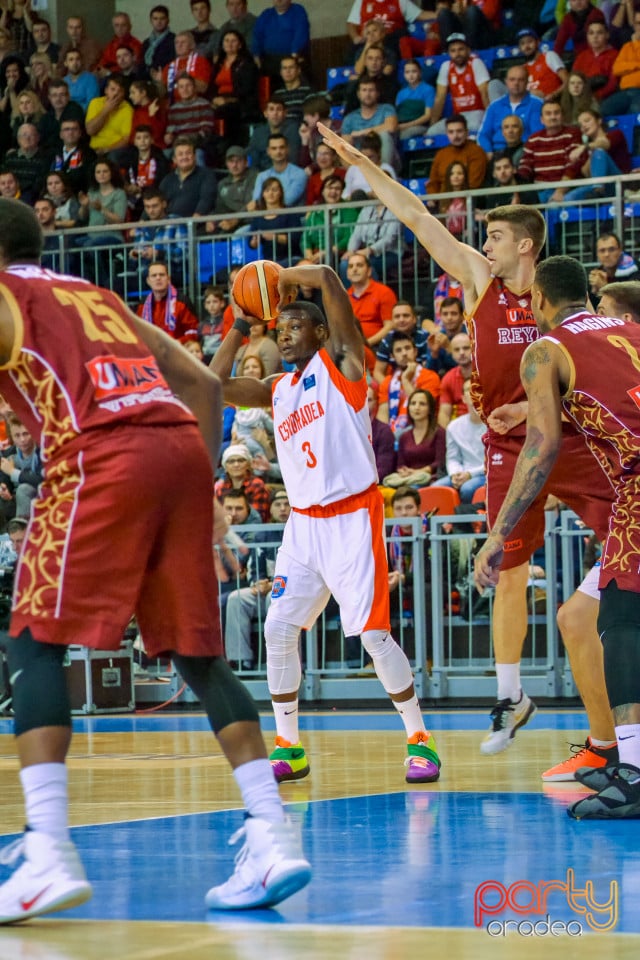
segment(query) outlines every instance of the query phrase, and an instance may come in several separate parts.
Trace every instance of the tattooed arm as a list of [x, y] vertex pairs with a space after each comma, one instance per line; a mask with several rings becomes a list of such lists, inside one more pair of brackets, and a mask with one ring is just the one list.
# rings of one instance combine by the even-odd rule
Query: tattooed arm
[[562, 368], [566, 362], [560, 350], [549, 341], [543, 339], [531, 345], [523, 356], [521, 364], [521, 378], [528, 398], [527, 435], [518, 459], [511, 484], [491, 532], [475, 561], [475, 578], [479, 588], [496, 584], [502, 559], [504, 544], [513, 528], [542, 489], [557, 457], [561, 441], [561, 383], [564, 379]]

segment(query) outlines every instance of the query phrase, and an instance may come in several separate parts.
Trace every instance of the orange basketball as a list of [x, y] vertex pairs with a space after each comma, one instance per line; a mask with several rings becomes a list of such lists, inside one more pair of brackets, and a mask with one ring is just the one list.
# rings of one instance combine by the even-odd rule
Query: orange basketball
[[268, 260], [258, 260], [247, 264], [241, 268], [234, 281], [232, 289], [233, 298], [244, 313], [250, 316], [269, 321], [276, 317], [279, 299], [278, 286], [279, 274], [283, 268], [278, 264]]

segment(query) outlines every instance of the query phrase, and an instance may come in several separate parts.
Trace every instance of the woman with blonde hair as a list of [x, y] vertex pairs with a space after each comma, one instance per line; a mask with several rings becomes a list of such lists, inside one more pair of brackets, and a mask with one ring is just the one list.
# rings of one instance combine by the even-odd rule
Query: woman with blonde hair
[[48, 94], [49, 81], [54, 78], [55, 74], [52, 62], [48, 54], [40, 52], [34, 52], [30, 58], [30, 87], [38, 96], [44, 108], [47, 109], [50, 105]]
[[13, 142], [17, 145], [17, 134], [19, 129], [23, 124], [28, 123], [32, 124], [39, 129], [40, 122], [45, 115], [45, 111], [38, 95], [33, 89], [25, 88], [16, 96], [16, 111], [12, 115], [11, 125]]

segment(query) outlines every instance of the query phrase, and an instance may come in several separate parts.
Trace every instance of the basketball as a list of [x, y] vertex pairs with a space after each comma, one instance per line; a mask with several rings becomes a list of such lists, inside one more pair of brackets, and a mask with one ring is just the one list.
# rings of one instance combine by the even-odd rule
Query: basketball
[[283, 268], [278, 264], [268, 260], [258, 260], [242, 266], [233, 283], [232, 292], [233, 298], [244, 313], [250, 316], [269, 321], [275, 318], [278, 312], [277, 308], [279, 300], [278, 285], [279, 274]]

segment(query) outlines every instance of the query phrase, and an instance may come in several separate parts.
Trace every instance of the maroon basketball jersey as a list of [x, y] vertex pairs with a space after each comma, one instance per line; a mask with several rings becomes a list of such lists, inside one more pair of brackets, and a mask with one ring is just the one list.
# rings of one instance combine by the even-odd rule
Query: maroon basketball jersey
[[0, 293], [9, 307], [14, 322], [14, 347], [11, 358], [0, 370], [0, 392], [40, 445], [45, 460], [51, 460], [61, 449], [89, 430], [123, 424], [160, 426], [195, 422], [193, 415], [171, 392], [147, 346], [139, 339], [123, 305], [114, 295], [79, 278], [60, 275], [33, 265], [14, 265], [0, 273]]
[[[473, 402], [485, 421], [494, 409], [503, 404], [524, 401], [526, 397], [520, 378], [520, 360], [527, 346], [538, 338], [539, 334], [531, 308], [531, 292], [527, 290], [518, 296], [512, 293], [499, 278], [492, 277], [477, 302], [471, 316], [466, 319], [472, 343], [473, 366], [471, 384]], [[526, 434], [526, 425], [522, 424], [510, 432], [513, 436]]]
[[545, 337], [559, 345], [567, 358], [571, 372], [569, 388], [562, 401], [565, 412], [578, 426], [585, 436], [587, 444], [599, 460], [614, 483], [633, 474], [640, 480], [640, 325], [614, 318], [595, 316], [586, 311], [578, 311]]

